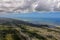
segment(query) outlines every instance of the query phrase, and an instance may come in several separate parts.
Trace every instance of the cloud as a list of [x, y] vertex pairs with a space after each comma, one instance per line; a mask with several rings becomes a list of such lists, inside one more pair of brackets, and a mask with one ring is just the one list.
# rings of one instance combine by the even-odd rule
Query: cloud
[[33, 12], [40, 11], [38, 12], [45, 11], [60, 11], [60, 2], [56, 0], [0, 0], [0, 12], [17, 12], [24, 13], [29, 12]]

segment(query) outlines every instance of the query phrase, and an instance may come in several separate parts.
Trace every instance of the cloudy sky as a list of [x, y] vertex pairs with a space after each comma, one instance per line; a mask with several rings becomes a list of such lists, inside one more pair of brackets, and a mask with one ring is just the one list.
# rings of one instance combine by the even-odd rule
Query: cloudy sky
[[60, 11], [60, 0], [0, 0], [0, 12], [15, 12], [24, 13], [31, 12], [35, 12], [48, 11]]

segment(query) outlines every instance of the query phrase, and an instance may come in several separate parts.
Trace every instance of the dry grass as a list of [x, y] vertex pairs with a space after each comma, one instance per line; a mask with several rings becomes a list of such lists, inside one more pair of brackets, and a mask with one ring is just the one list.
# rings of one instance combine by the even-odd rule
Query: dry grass
[[[27, 31], [25, 31], [29, 35], [29, 34], [32, 34], [30, 36], [33, 35], [32, 40], [41, 40], [41, 38], [39, 37], [39, 34], [41, 37], [45, 38], [45, 39], [42, 39], [42, 40], [45, 40], [46, 39], [46, 40], [60, 40], [59, 38], [60, 38], [59, 34], [60, 35], [60, 30], [59, 27], [58, 28], [38, 28], [38, 27], [25, 26], [24, 29], [26, 29]], [[36, 34], [34, 35], [34, 34]], [[36, 35], [36, 36], [35, 35]], [[38, 38], [37, 38], [38, 37]]]
[[[27, 25], [20, 25], [19, 27], [16, 27], [16, 28], [9, 28], [9, 27], [0, 27], [0, 30], [16, 30], [17, 31], [16, 34], [18, 34], [18, 36], [15, 36], [15, 38], [13, 38], [13, 35], [11, 33], [10, 34], [9, 33], [5, 35], [5, 37], [1, 39], [1, 37], [0, 38], [1, 40], [18, 40], [16, 37], [18, 37], [21, 38], [21, 40], [26, 40], [22, 38], [26, 38], [27, 40], [60, 40], [60, 28], [59, 27], [56, 27], [56, 28], [39, 28], [39, 27], [32, 27], [32, 26], [27, 26]], [[19, 33], [17, 33], [18, 31]], [[19, 35], [20, 34], [20, 35]], [[5, 39], [4, 38], [5, 38]], [[16, 39], [15, 39], [16, 38]]]

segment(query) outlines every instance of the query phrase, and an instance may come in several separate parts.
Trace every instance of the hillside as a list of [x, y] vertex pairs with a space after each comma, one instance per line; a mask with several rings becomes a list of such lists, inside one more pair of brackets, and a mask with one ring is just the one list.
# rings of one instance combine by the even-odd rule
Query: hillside
[[0, 40], [60, 40], [60, 35], [59, 37], [60, 33], [60, 28], [59, 27], [49, 28], [49, 25], [41, 25], [30, 23], [23, 21], [15, 19], [7, 18], [0, 18]]

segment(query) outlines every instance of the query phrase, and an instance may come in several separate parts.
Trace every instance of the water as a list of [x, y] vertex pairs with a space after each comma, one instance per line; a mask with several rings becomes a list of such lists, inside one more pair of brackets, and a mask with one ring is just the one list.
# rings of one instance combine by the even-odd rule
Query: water
[[31, 18], [27, 17], [29, 18], [20, 18], [21, 20], [28, 21], [32, 23], [39, 24], [46, 24], [55, 25], [59, 25], [60, 27], [60, 18]]
[[21, 13], [15, 14], [11, 14], [13, 13], [5, 15], [1, 15], [1, 17], [5, 17], [18, 19], [21, 20], [28, 21], [32, 23], [39, 24], [48, 24], [55, 25], [59, 25], [60, 27], [60, 12], [44, 12], [44, 13], [33, 12], [31, 13], [30, 13], [22, 14], [23, 13], [19, 14]]

